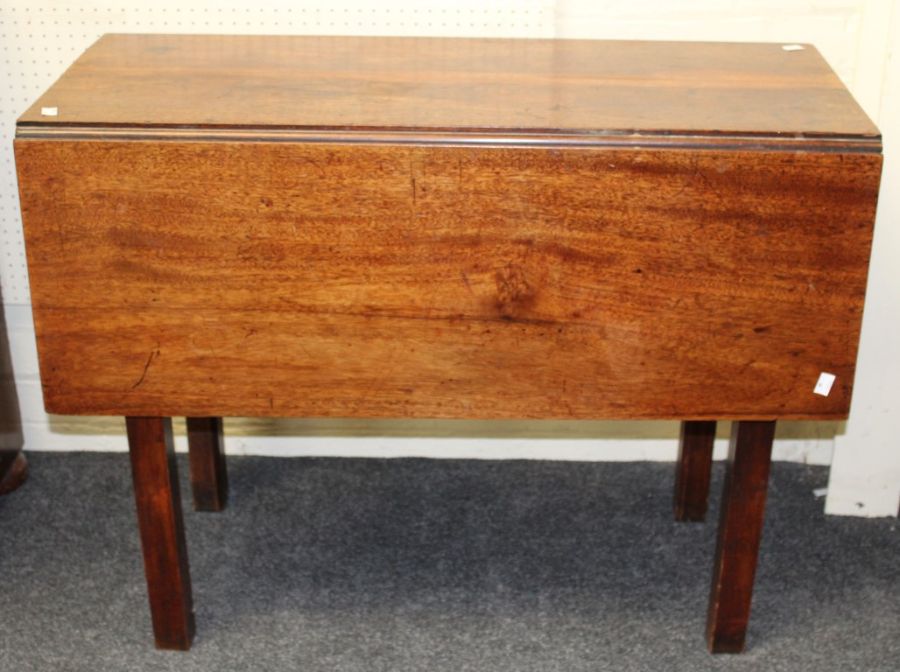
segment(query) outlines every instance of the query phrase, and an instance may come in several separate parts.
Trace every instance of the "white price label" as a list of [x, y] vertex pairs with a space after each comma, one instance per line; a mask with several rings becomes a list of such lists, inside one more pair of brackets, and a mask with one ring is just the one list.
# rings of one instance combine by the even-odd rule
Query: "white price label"
[[822, 371], [819, 376], [818, 380], [814, 388], [813, 392], [818, 395], [824, 396], [828, 396], [836, 379], [836, 375]]

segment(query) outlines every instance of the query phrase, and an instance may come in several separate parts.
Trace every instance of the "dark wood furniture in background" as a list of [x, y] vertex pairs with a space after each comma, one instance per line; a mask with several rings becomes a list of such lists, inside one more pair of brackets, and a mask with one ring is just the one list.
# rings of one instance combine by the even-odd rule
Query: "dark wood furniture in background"
[[4, 495], [15, 490], [22, 485], [27, 478], [27, 460], [20, 446], [15, 447], [0, 448], [0, 495]]
[[[220, 510], [227, 492], [219, 418], [230, 415], [455, 418], [639, 418], [684, 420], [675, 511], [681, 521], [704, 518], [715, 420], [734, 420], [709, 615], [708, 641], [712, 651], [739, 651], [744, 643], [776, 419], [845, 419], [849, 410], [882, 157], [879, 133], [812, 46], [473, 39], [109, 35], [94, 44], [18, 122], [15, 146], [45, 404], [50, 413], [126, 415], [156, 645], [188, 649], [194, 626], [169, 417], [187, 415], [196, 508]], [[836, 376], [832, 388], [813, 393], [823, 372]]]
[[20, 447], [11, 449], [0, 449], [0, 495], [4, 495], [18, 488], [27, 479], [27, 461]]
[[0, 495], [4, 495], [18, 488], [26, 480], [28, 468], [26, 458], [22, 450], [23, 444], [20, 411], [15, 385], [9, 343], [4, 314], [0, 307]]

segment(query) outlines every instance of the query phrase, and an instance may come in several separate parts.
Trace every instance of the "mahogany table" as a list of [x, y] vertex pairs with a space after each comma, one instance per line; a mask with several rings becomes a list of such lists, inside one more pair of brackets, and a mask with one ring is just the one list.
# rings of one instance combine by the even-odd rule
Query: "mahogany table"
[[744, 647], [776, 419], [845, 419], [849, 410], [881, 165], [880, 134], [811, 45], [467, 39], [107, 35], [90, 48], [18, 121], [15, 148], [45, 406], [50, 413], [125, 415], [153, 624], [158, 647], [188, 649], [194, 630], [189, 573], [172, 450], [171, 416], [187, 416], [196, 508], [219, 510], [227, 497], [221, 416], [318, 416], [428, 418], [631, 418], [684, 420], [674, 506], [679, 520], [704, 518], [715, 420], [734, 420], [708, 619], [708, 642], [712, 651], [739, 651]]

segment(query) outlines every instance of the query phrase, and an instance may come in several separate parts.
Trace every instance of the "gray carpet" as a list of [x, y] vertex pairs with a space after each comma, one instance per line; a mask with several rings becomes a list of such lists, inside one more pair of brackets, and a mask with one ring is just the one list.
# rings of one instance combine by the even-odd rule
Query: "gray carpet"
[[[24, 488], [0, 501], [0, 670], [302, 670], [559, 671], [600, 670], [897, 670], [900, 665], [900, 538], [897, 521], [825, 517], [811, 491], [827, 482], [827, 469], [780, 463], [774, 466], [747, 653], [716, 658], [706, 653], [702, 636], [714, 543], [714, 524], [674, 524], [671, 513], [672, 465], [653, 463], [576, 463], [401, 460], [230, 458], [231, 501], [223, 514], [184, 512], [199, 632], [189, 654], [153, 650], [127, 460], [124, 454], [31, 454], [31, 478]], [[715, 521], [722, 471], [716, 467], [710, 519]]]

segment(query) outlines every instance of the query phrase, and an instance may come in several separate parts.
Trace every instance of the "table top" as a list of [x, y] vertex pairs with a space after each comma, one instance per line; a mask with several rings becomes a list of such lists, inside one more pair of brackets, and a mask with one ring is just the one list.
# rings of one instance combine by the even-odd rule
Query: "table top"
[[[879, 142], [879, 132], [812, 45], [615, 41], [369, 37], [142, 35], [109, 34], [98, 40], [19, 120], [19, 128], [88, 126], [199, 129], [235, 128], [373, 131], [470, 132], [612, 136], [622, 135], [755, 136], [843, 139]], [[43, 115], [42, 108], [56, 108], [56, 116]]]

